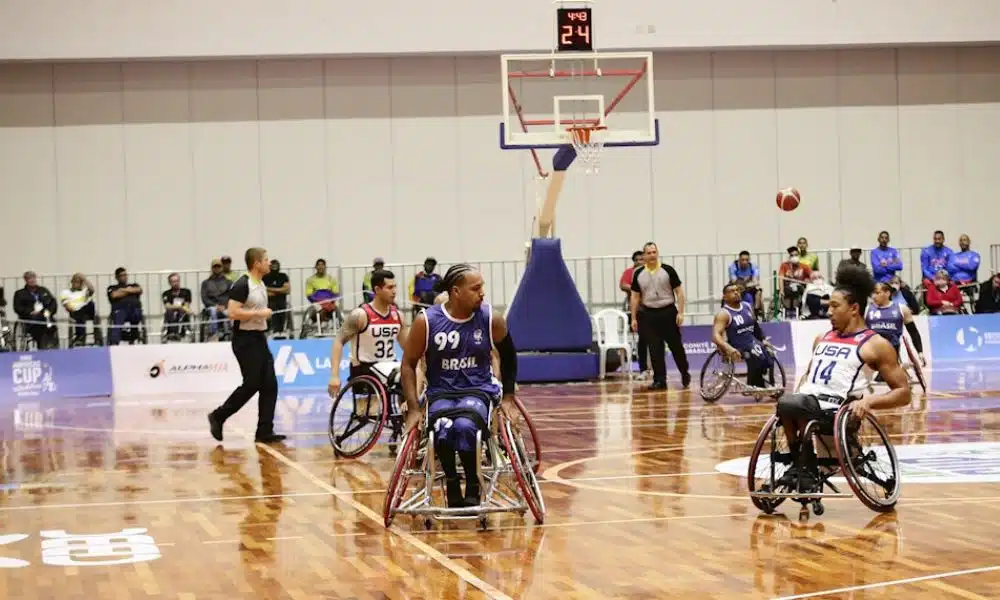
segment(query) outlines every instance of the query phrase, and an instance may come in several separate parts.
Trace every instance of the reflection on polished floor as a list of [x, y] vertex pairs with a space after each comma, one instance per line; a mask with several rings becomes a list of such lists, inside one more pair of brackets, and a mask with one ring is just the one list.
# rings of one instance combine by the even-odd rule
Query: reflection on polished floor
[[992, 598], [1000, 597], [1000, 554], [997, 506], [1000, 496], [1000, 366], [959, 365], [931, 370], [931, 392], [903, 410], [881, 415], [904, 465], [903, 495], [896, 512], [878, 516], [854, 499], [828, 501], [825, 514], [800, 523], [796, 504], [774, 517], [761, 516], [746, 497], [744, 477], [726, 472], [725, 463], [746, 457], [773, 406], [735, 395], [708, 406], [695, 391], [644, 392], [619, 383], [524, 388], [520, 397], [533, 414], [543, 446], [542, 483], [548, 510], [544, 527], [514, 516], [493, 516], [490, 531], [480, 533], [472, 522], [437, 525], [431, 532], [405, 516], [387, 532], [381, 522], [381, 506], [392, 462], [384, 445], [358, 461], [334, 460], [325, 432], [330, 402], [326, 395], [281, 395], [278, 430], [293, 433], [285, 446], [257, 447], [249, 440], [256, 414], [249, 410], [234, 419], [221, 446], [209, 438], [204, 415], [219, 397], [158, 397], [79, 400], [46, 406], [23, 402], [0, 404], [0, 598], [288, 598], [554, 598]]

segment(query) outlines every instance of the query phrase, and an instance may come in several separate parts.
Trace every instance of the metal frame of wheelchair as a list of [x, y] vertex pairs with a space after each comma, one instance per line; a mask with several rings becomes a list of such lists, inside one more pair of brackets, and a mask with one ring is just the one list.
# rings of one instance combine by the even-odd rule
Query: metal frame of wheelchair
[[[434, 520], [477, 520], [482, 531], [488, 528], [488, 515], [498, 513], [516, 513], [522, 516], [530, 510], [537, 524], [544, 523], [545, 509], [543, 496], [521, 434], [502, 414], [491, 408], [490, 419], [499, 419], [496, 435], [488, 434], [484, 442], [481, 431], [477, 436], [477, 472], [470, 475], [480, 480], [481, 500], [479, 506], [450, 508], [445, 506], [445, 475], [440, 469], [434, 450], [434, 433], [429, 423], [426, 409], [422, 431], [415, 428], [408, 433], [397, 456], [383, 505], [383, 518], [387, 528], [398, 514], [423, 517], [425, 529], [430, 529]], [[411, 495], [405, 496], [411, 480], [417, 480], [417, 487]], [[508, 490], [504, 490], [503, 482], [506, 477], [515, 480]], [[459, 471], [467, 482], [469, 475], [458, 465]], [[440, 489], [440, 494], [434, 495], [435, 486]]]
[[[787, 380], [784, 368], [778, 359], [772, 346], [765, 342], [763, 346], [772, 358], [772, 369], [765, 377], [771, 376], [774, 381], [773, 386], [764, 388], [749, 385], [745, 380], [747, 374], [744, 368], [741, 373], [736, 371], [736, 365], [717, 349], [710, 354], [703, 365], [700, 376], [699, 385], [701, 397], [707, 402], [717, 402], [733, 385], [737, 392], [745, 396], [752, 397], [758, 402], [762, 399], [768, 397], [776, 399], [786, 391]], [[715, 386], [710, 384], [706, 385], [706, 378], [715, 358], [723, 364], [722, 370], [713, 368], [711, 374], [720, 380]]]
[[343, 325], [344, 319], [339, 305], [324, 322], [322, 315], [322, 303], [312, 303], [303, 312], [301, 326], [299, 335], [299, 339], [322, 338], [328, 338], [334, 336]]
[[[777, 413], [771, 416], [758, 436], [748, 465], [747, 484], [751, 500], [757, 508], [771, 515], [785, 500], [790, 499], [801, 504], [800, 519], [808, 518], [810, 506], [817, 516], [824, 514], [823, 499], [856, 497], [874, 512], [888, 512], [894, 509], [900, 493], [900, 465], [887, 432], [871, 413], [865, 415], [861, 423], [853, 415], [848, 401], [836, 411], [833, 420], [833, 448], [825, 441], [830, 435], [822, 430], [823, 424], [817, 420], [810, 420], [803, 429], [798, 456], [793, 457]], [[874, 448], [866, 448], [855, 439], [863, 423], [871, 425], [880, 440], [891, 463], [891, 474], [880, 481], [871, 465], [877, 463], [879, 458]], [[778, 473], [778, 465], [793, 466], [798, 467], [793, 489], [777, 484], [785, 472]], [[882, 498], [869, 492], [861, 485], [865, 479], [881, 487], [885, 493]], [[843, 477], [852, 493], [844, 493], [831, 481], [838, 473]], [[763, 478], [757, 476], [757, 467], [762, 456], [768, 461]], [[811, 477], [813, 485], [808, 490], [805, 486], [804, 477]], [[817, 447], [825, 450], [825, 456], [820, 456], [816, 451]], [[782, 443], [787, 451], [779, 450]]]
[[[387, 424], [391, 429], [388, 445], [390, 453], [394, 457], [403, 433], [404, 415], [398, 363], [376, 363], [372, 369], [373, 375], [359, 375], [348, 380], [342, 387], [331, 407], [328, 430], [329, 440], [337, 456], [354, 459], [364, 456], [377, 444]], [[534, 424], [520, 400], [515, 397], [514, 402], [532, 438], [533, 457], [529, 457], [533, 472], [537, 473], [541, 459], [541, 448]], [[356, 404], [342, 433], [337, 431], [336, 422], [337, 410], [349, 392]], [[353, 450], [343, 447], [343, 441], [366, 424], [373, 424], [373, 430], [359, 447]], [[358, 415], [356, 390], [360, 387], [367, 387], [371, 393], [367, 396], [362, 415]], [[359, 420], [358, 429], [350, 428], [356, 416]], [[377, 414], [371, 414], [372, 407], [377, 407]], [[376, 404], [372, 405], [373, 396]]]

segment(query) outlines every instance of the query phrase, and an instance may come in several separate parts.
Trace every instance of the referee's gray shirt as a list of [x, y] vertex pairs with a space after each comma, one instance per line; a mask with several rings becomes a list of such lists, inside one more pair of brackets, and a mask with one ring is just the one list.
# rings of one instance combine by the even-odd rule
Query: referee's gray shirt
[[674, 289], [679, 287], [682, 283], [675, 269], [668, 265], [662, 264], [657, 268], [651, 271], [644, 265], [636, 269], [634, 273], [631, 287], [632, 291], [640, 293], [640, 303], [642, 307], [654, 309], [667, 307], [675, 304], [676, 300]]
[[[254, 280], [248, 275], [243, 275], [234, 282], [228, 293], [230, 299], [242, 303], [244, 308], [251, 310], [259, 309], [268, 307], [268, 299], [266, 286], [260, 281]], [[254, 331], [265, 332], [268, 328], [267, 320], [262, 317], [256, 317], [248, 320], [234, 322], [234, 332], [245, 331]]]

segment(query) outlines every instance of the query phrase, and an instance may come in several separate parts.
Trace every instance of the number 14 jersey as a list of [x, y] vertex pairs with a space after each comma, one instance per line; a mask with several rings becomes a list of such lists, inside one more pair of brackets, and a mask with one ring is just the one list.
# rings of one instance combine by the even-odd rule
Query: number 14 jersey
[[857, 381], [861, 373], [864, 363], [860, 356], [860, 348], [877, 333], [867, 329], [854, 334], [842, 335], [832, 330], [820, 338], [813, 351], [810, 365], [805, 382], [797, 392], [803, 394], [821, 396], [832, 396], [845, 400], [855, 391]]
[[353, 358], [354, 364], [385, 362], [392, 362], [400, 360], [396, 357], [395, 344], [402, 327], [402, 319], [396, 307], [391, 305], [387, 315], [382, 315], [377, 311], [368, 302], [360, 307], [365, 311], [367, 318], [367, 326], [357, 334], [356, 347]]

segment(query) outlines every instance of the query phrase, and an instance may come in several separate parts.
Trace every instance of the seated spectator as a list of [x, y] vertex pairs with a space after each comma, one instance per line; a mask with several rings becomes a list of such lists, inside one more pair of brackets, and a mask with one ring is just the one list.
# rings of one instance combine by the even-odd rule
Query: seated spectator
[[[806, 285], [810, 282], [813, 271], [806, 263], [802, 262], [798, 246], [787, 247], [788, 258], [780, 265], [778, 271], [779, 285], [781, 285], [782, 302], [785, 312], [785, 319], [795, 318], [796, 313], [800, 310]], [[806, 239], [800, 237], [800, 241]]]
[[[115, 270], [115, 278], [118, 283], [110, 286], [106, 290], [111, 309], [109, 333], [109, 345], [118, 345], [123, 339], [130, 342], [138, 341], [139, 328], [143, 318], [141, 298], [142, 289], [138, 284], [128, 283], [128, 273], [124, 267], [120, 267]], [[127, 335], [122, 335], [128, 324]]]
[[69, 343], [71, 347], [85, 345], [87, 328], [85, 324], [89, 321], [94, 323], [94, 339], [96, 344], [102, 345], [102, 338], [93, 297], [95, 293], [95, 288], [85, 277], [82, 273], [77, 273], [72, 276], [69, 289], [64, 290], [60, 295], [60, 302], [69, 314], [71, 320], [75, 323], [72, 336]]
[[975, 305], [975, 312], [984, 314], [1000, 312], [1000, 273], [994, 273], [989, 279], [981, 284], [979, 290], [978, 298]]
[[371, 302], [374, 297], [374, 293], [372, 289], [371, 279], [372, 273], [379, 270], [383, 270], [386, 262], [380, 256], [373, 259], [372, 270], [366, 274], [363, 280], [362, 289], [363, 302], [366, 303]]
[[944, 269], [940, 269], [934, 276], [933, 281], [925, 280], [925, 302], [932, 315], [958, 314], [963, 304], [963, 297], [958, 287], [952, 282], [949, 273]]
[[232, 282], [225, 275], [225, 262], [220, 259], [213, 259], [211, 263], [211, 274], [202, 282], [200, 293], [202, 305], [207, 321], [207, 337], [218, 339], [220, 332], [228, 330], [228, 316], [226, 311], [228, 303], [228, 293]]
[[797, 239], [797, 248], [800, 262], [810, 268], [810, 272], [818, 270], [818, 256], [814, 253], [809, 252], [808, 247], [808, 240], [804, 236]]
[[860, 247], [855, 246], [850, 249], [849, 254], [849, 258], [842, 259], [838, 264], [836, 272], [839, 272], [841, 267], [848, 265], [856, 266], [864, 268], [868, 267], [860, 258], [863, 252]]
[[185, 329], [190, 326], [190, 316], [192, 312], [192, 294], [189, 289], [181, 287], [181, 280], [178, 273], [173, 273], [168, 276], [168, 289], [162, 293], [162, 298], [164, 314], [165, 335], [168, 341], [179, 341], [184, 337]]
[[230, 256], [222, 256], [220, 260], [222, 265], [222, 274], [225, 279], [231, 283], [240, 277], [236, 272], [232, 271], [232, 260]]
[[980, 265], [980, 254], [970, 249], [970, 237], [966, 234], [962, 234], [959, 239], [959, 245], [960, 251], [952, 253], [947, 269], [953, 281], [960, 286], [978, 281], [978, 269]]
[[56, 300], [47, 288], [38, 285], [36, 273], [28, 271], [23, 274], [25, 284], [24, 288], [16, 291], [13, 298], [14, 311], [22, 322], [26, 332], [36, 343], [40, 350], [58, 348], [58, 334], [53, 318], [58, 308]]
[[410, 291], [411, 301], [413, 302], [412, 313], [413, 318], [416, 318], [420, 311], [433, 304], [436, 294], [435, 287], [441, 280], [441, 275], [433, 272], [438, 262], [432, 257], [426, 257], [424, 264], [424, 269], [415, 276], [413, 281], [410, 286]]
[[758, 267], [751, 262], [750, 253], [745, 250], [740, 252], [738, 259], [731, 264], [728, 269], [729, 282], [739, 283], [743, 288], [743, 300], [753, 306], [758, 319], [763, 314], [763, 303], [759, 279], [760, 273]]
[[950, 262], [953, 251], [944, 244], [945, 237], [942, 231], [938, 230], [933, 233], [933, 243], [922, 250], [920, 256], [923, 279], [933, 281], [940, 270], [946, 270]]
[[811, 272], [810, 281], [804, 291], [807, 310], [806, 319], [824, 319], [829, 317], [828, 310], [830, 297], [834, 289], [832, 285], [826, 282], [821, 273], [817, 272]]
[[337, 309], [337, 301], [340, 297], [340, 287], [337, 279], [327, 273], [327, 262], [321, 258], [315, 262], [315, 273], [306, 280], [306, 287], [305, 294], [308, 301], [314, 304], [319, 304], [319, 315], [321, 319], [328, 319]]
[[878, 246], [871, 251], [870, 261], [872, 266], [872, 271], [876, 282], [890, 282], [894, 276], [900, 272], [903, 268], [903, 263], [900, 257], [898, 250], [889, 246], [890, 238], [888, 231], [881, 231], [878, 236]]
[[270, 332], [278, 333], [285, 332], [288, 321], [287, 303], [290, 292], [290, 283], [288, 275], [280, 271], [280, 262], [276, 260], [271, 260], [269, 273], [261, 279], [267, 288], [268, 300], [268, 306], [273, 312], [269, 325]]
[[902, 281], [901, 277], [896, 275], [889, 281], [889, 285], [893, 288], [892, 302], [907, 306], [914, 315], [918, 314], [922, 311], [916, 296], [910, 287]]

